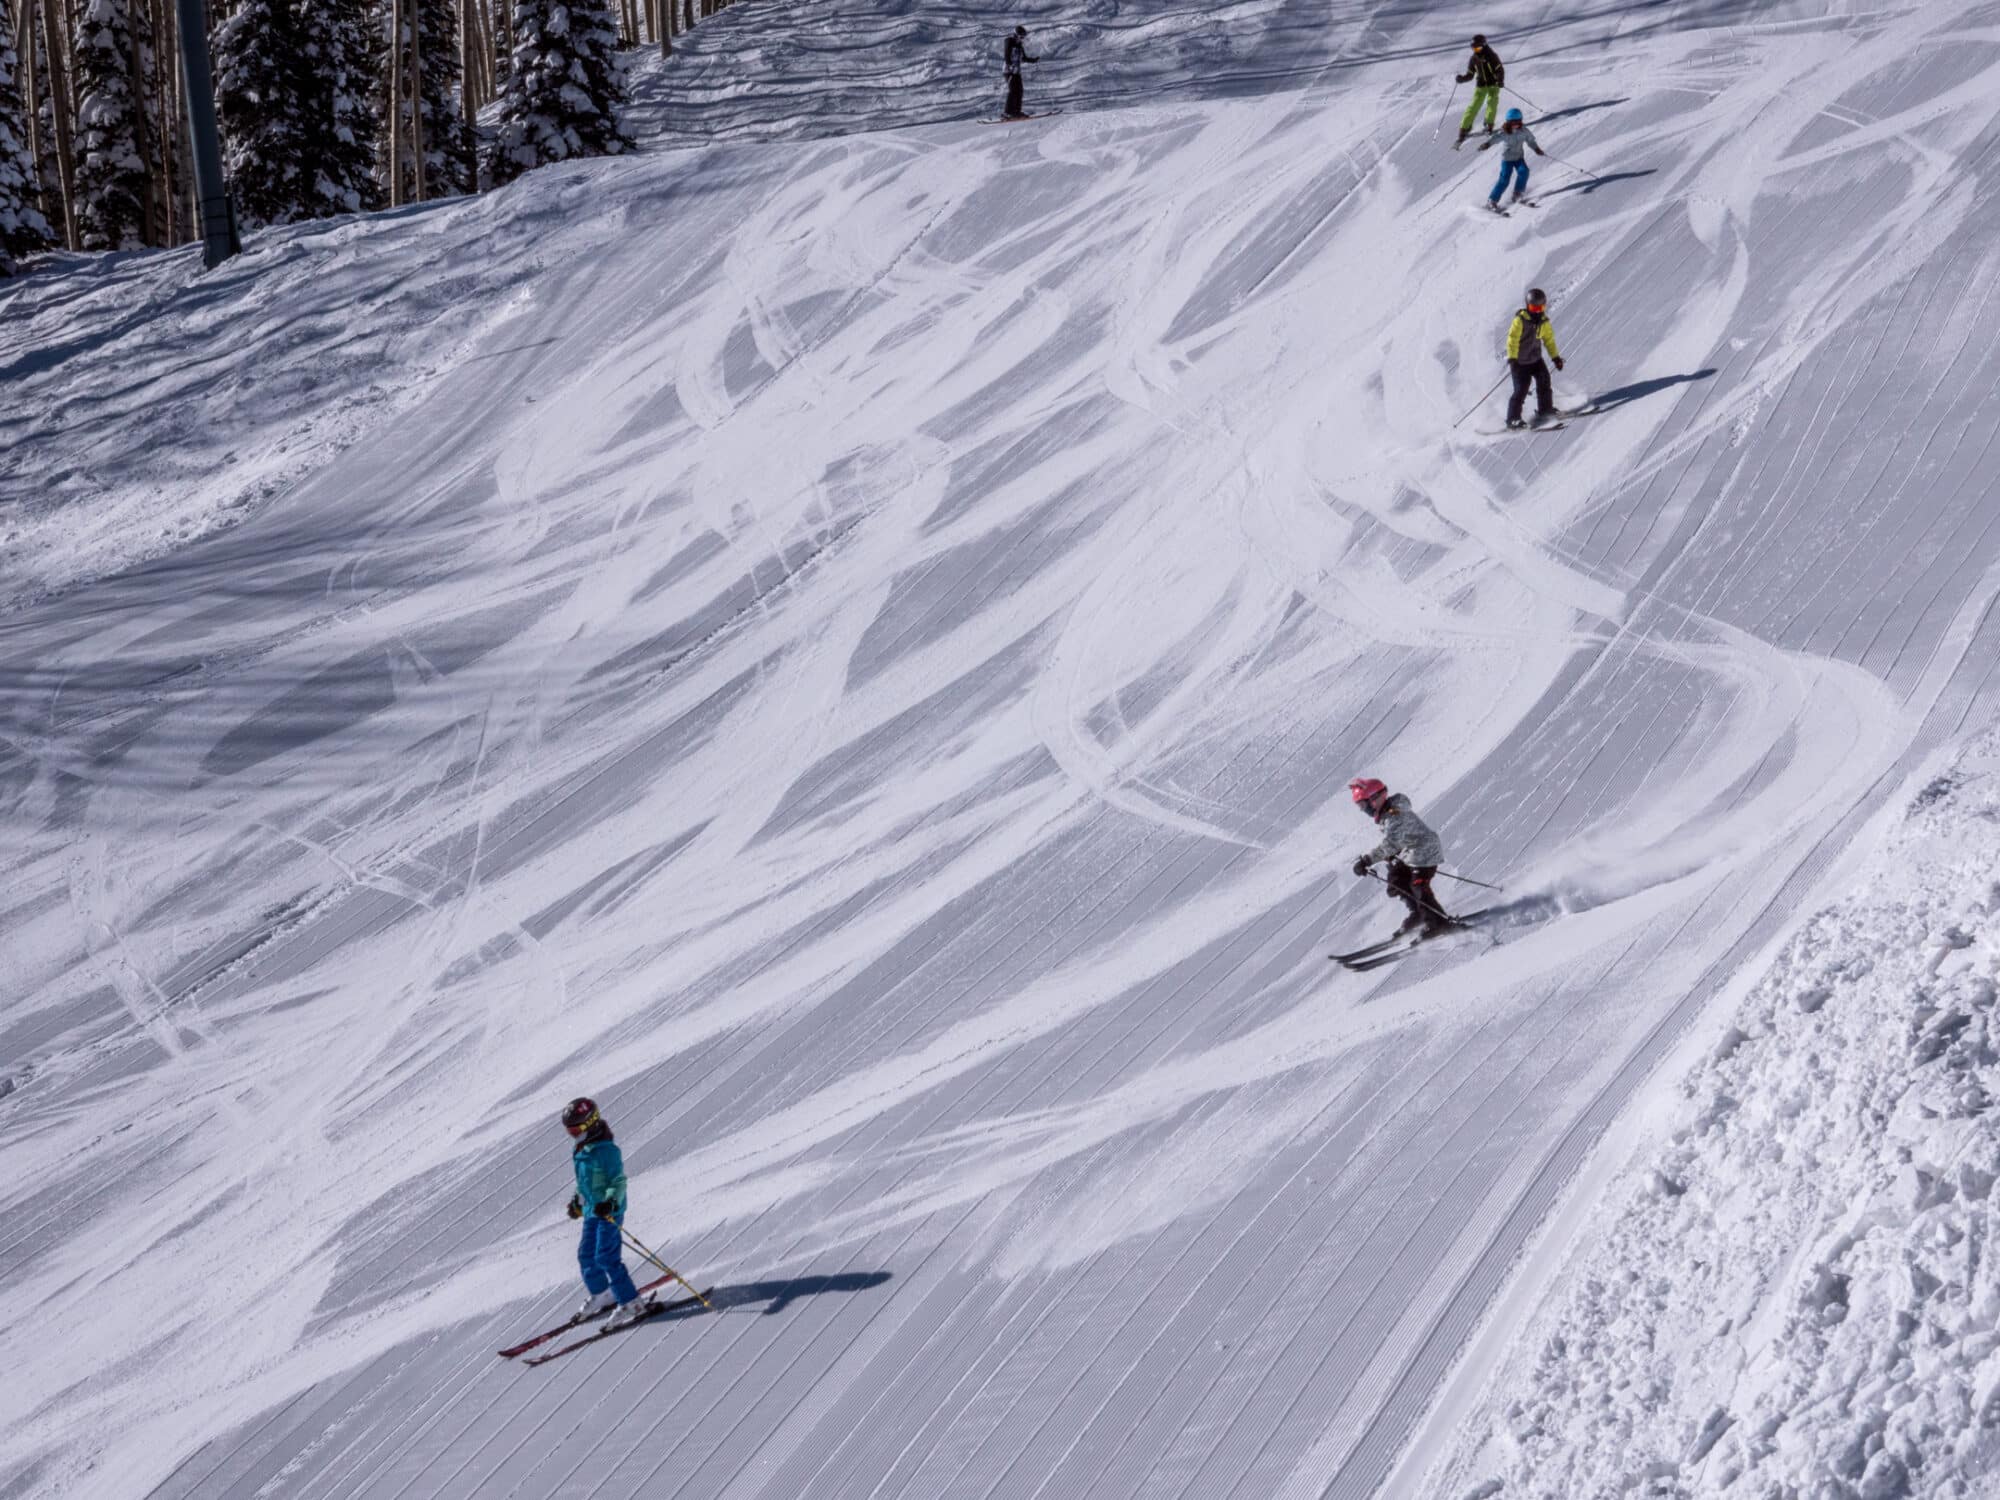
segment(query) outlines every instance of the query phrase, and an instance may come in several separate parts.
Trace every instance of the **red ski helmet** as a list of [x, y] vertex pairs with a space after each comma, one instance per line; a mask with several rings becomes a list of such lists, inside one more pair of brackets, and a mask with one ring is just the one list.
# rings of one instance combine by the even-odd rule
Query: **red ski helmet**
[[564, 1128], [573, 1136], [580, 1136], [602, 1120], [596, 1101], [586, 1097], [577, 1097], [562, 1112], [561, 1120]]
[[1349, 789], [1353, 802], [1373, 813], [1377, 804], [1388, 796], [1388, 789], [1383, 781], [1370, 777], [1357, 777], [1349, 782]]

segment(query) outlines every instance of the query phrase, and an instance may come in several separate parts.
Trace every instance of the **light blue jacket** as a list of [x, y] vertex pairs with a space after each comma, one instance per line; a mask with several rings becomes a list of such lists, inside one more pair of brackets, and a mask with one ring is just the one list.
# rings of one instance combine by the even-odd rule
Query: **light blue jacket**
[[608, 1198], [615, 1200], [621, 1212], [626, 1208], [627, 1185], [620, 1148], [613, 1140], [603, 1140], [578, 1146], [572, 1154], [579, 1199], [586, 1214], [592, 1213], [598, 1203]]

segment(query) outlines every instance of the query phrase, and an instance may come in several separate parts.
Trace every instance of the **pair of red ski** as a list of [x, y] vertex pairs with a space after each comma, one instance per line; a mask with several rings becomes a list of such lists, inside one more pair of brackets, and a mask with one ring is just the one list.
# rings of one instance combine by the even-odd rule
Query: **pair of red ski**
[[[597, 1331], [545, 1354], [524, 1360], [525, 1365], [539, 1365], [601, 1340], [614, 1336], [651, 1318], [662, 1314], [705, 1305], [710, 1292], [697, 1293], [668, 1302], [650, 1300], [637, 1318], [616, 1328]], [[578, 1327], [608, 1317], [611, 1309], [597, 1313], [574, 1316], [560, 1325], [498, 1352], [502, 1358], [515, 1358], [543, 1345]], [[642, 1297], [679, 1278], [662, 1276], [637, 1287], [637, 1292]]]

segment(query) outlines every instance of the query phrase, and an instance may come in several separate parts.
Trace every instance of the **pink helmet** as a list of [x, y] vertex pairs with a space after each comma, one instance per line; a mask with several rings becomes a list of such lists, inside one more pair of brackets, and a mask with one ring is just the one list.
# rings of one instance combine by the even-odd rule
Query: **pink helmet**
[[1370, 777], [1358, 777], [1350, 781], [1349, 788], [1352, 799], [1356, 804], [1373, 810], [1373, 805], [1388, 796], [1388, 788], [1381, 780]]

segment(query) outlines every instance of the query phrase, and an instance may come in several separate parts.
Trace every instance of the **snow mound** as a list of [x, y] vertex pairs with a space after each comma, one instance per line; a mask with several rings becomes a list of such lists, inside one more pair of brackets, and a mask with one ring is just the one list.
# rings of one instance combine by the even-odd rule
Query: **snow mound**
[[2000, 882], [2000, 737], [1991, 737], [1923, 788], [1851, 896], [1809, 918], [1679, 1085], [1670, 1133], [1630, 1165], [1614, 1189], [1604, 1226], [1488, 1392], [1488, 1407], [1468, 1428], [1434, 1493], [1512, 1499], [1614, 1495], [1990, 1497], [2000, 1462], [2000, 1259], [1992, 1255], [2000, 1161]]

